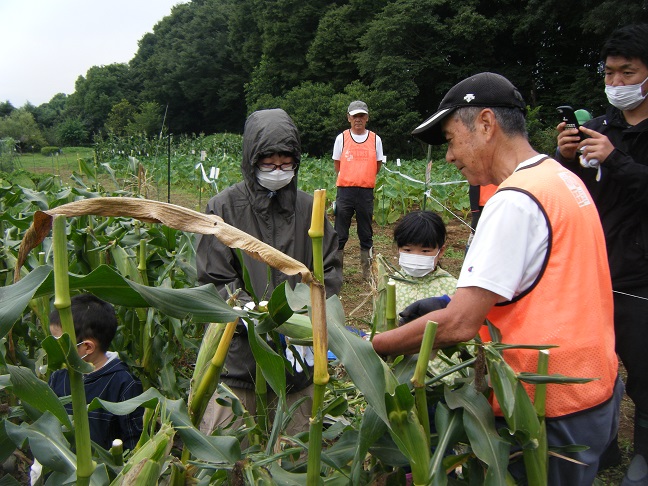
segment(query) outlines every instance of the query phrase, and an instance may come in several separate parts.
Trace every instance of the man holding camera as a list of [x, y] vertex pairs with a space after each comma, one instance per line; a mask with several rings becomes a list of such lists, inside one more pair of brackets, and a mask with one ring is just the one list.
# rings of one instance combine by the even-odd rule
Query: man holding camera
[[[566, 129], [564, 123], [559, 124], [557, 159], [584, 181], [597, 207], [604, 231], [614, 293], [614, 316], [616, 349], [627, 371], [626, 391], [635, 404], [634, 457], [622, 485], [648, 485], [648, 360], [645, 353], [648, 348], [648, 70], [648, 24], [636, 24], [617, 29], [604, 44], [601, 54], [605, 70], [605, 90], [610, 106], [605, 114], [586, 123], [580, 130]], [[620, 452], [617, 444], [608, 453], [607, 463], [600, 466], [614, 465], [620, 461]]]

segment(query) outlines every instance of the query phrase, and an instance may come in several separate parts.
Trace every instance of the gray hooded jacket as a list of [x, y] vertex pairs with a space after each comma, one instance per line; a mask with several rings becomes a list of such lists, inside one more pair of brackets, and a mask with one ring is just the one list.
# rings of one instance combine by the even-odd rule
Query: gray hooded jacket
[[[255, 166], [261, 155], [283, 152], [292, 154], [296, 161], [300, 162], [301, 152], [298, 131], [291, 118], [282, 109], [254, 111], [246, 121], [243, 138], [242, 181], [221, 192], [207, 203], [206, 213], [221, 216], [225, 222], [240, 229], [305, 264], [312, 270], [313, 258], [311, 241], [308, 235], [312, 210], [313, 196], [297, 189], [297, 175], [299, 168], [295, 169], [295, 176], [288, 185], [276, 191], [271, 191], [258, 184], [255, 173]], [[203, 235], [198, 238], [196, 257], [198, 279], [201, 284], [213, 283], [226, 299], [228, 286], [231, 291], [244, 288], [242, 269], [235, 250], [228, 248], [212, 235]], [[255, 370], [255, 363], [248, 341], [246, 328], [239, 324], [226, 360], [223, 381], [230, 386], [252, 389]], [[244, 254], [244, 263], [249, 273], [254, 291], [260, 300], [270, 296], [275, 287], [286, 280], [292, 287], [300, 280], [297, 276], [288, 276]], [[338, 238], [331, 224], [326, 220], [323, 247], [325, 280], [327, 296], [339, 293], [342, 281], [341, 267], [337, 256]], [[299, 391], [311, 383], [311, 371], [286, 375], [289, 392]], [[241, 301], [252, 300], [245, 293], [239, 296]]]

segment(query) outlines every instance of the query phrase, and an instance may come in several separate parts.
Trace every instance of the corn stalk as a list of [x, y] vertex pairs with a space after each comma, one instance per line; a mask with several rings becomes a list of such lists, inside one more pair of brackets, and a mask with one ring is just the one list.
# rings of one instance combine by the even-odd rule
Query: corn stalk
[[[77, 485], [88, 485], [95, 467], [92, 456], [87, 406], [82, 372], [69, 366], [68, 371], [71, 391], [77, 462]], [[54, 306], [58, 309], [62, 331], [69, 335], [72, 343], [76, 343], [76, 337], [71, 309], [71, 301], [69, 289], [68, 258], [65, 216], [54, 217], [53, 228], [54, 275], [55, 287], [55, 295]], [[70, 352], [76, 352], [76, 346]]]
[[[313, 295], [319, 296], [314, 298], [313, 313], [323, 333], [316, 342], [316, 356], [320, 354], [320, 364], [316, 366], [315, 381], [325, 386], [328, 379], [326, 358], [327, 350], [324, 304], [325, 300], [323, 284], [314, 281], [311, 273], [305, 265], [242, 231], [223, 222], [222, 218], [197, 212], [175, 205], [134, 198], [94, 198], [67, 204], [45, 211], [34, 212], [34, 221], [22, 240], [14, 273], [19, 277], [21, 268], [31, 250], [41, 243], [51, 230], [53, 221], [58, 215], [73, 216], [81, 216], [89, 214], [112, 217], [132, 217], [148, 223], [160, 223], [174, 229], [201, 234], [213, 234], [224, 244], [232, 248], [239, 248], [254, 258], [264, 262], [288, 275], [300, 274], [303, 284], [313, 284]], [[217, 375], [225, 357], [230, 339], [222, 338], [220, 342], [224, 349], [212, 359], [210, 376], [196, 386], [200, 389], [194, 395], [191, 405], [193, 414], [191, 420], [195, 424], [204, 409], [204, 402], [212, 396], [205, 389], [217, 383]], [[320, 203], [322, 219], [320, 232], [323, 236], [323, 203]], [[143, 464], [143, 468], [156, 468], [155, 464]], [[235, 323], [231, 323], [230, 332], [235, 328]], [[320, 258], [319, 269], [324, 268]], [[188, 460], [187, 455], [183, 454], [183, 459]], [[321, 443], [321, 420], [320, 422], [320, 439]]]
[[430, 424], [428, 412], [425, 380], [427, 372], [428, 363], [432, 351], [438, 325], [438, 323], [429, 320], [425, 327], [424, 335], [417, 361], [416, 367], [411, 381], [414, 387], [416, 404], [419, 420], [424, 430], [428, 451], [430, 448]]
[[396, 284], [394, 280], [390, 278], [386, 285], [386, 309], [385, 313], [386, 321], [386, 326], [387, 330], [392, 330], [396, 328]]
[[326, 190], [315, 190], [311, 223], [309, 235], [312, 240], [313, 250], [313, 265], [315, 278], [311, 284], [311, 303], [313, 335], [314, 369], [313, 377], [314, 387], [314, 393], [310, 426], [308, 462], [307, 467], [307, 485], [314, 486], [320, 483], [324, 393], [329, 380], [328, 367], [328, 338], [326, 324], [326, 317], [323, 260], [322, 246], [324, 233], [324, 213], [326, 197]]
[[[537, 448], [525, 448], [523, 451], [523, 457], [530, 485], [540, 485], [547, 484], [548, 466], [548, 447], [545, 422], [546, 411], [546, 383], [540, 383], [535, 386], [534, 402], [534, 406], [538, 419], [540, 427], [537, 436]], [[548, 375], [549, 350], [540, 350], [538, 358], [538, 367], [537, 371], [539, 375]]]

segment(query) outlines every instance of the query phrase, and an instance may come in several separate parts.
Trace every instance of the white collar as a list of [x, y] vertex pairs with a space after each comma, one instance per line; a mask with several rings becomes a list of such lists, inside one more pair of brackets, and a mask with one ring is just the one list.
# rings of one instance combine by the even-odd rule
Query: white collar
[[522, 162], [518, 165], [514, 171], [515, 172], [523, 168], [534, 164], [544, 158], [547, 158], [547, 155], [543, 154], [537, 154], [537, 155]]

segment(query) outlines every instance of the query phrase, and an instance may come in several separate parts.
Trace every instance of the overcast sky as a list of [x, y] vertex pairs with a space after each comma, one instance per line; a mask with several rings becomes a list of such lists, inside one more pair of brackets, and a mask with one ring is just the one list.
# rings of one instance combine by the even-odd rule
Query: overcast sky
[[153, 26], [164, 17], [170, 14], [172, 6], [189, 0], [0, 0], [0, 102], [9, 100], [15, 108], [21, 107], [28, 101], [36, 106], [49, 101], [57, 93], [72, 94], [77, 76], [85, 75], [89, 67], [127, 62], [132, 59], [138, 48], [138, 42], [146, 32], [153, 32]]

